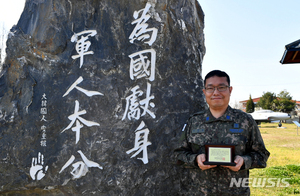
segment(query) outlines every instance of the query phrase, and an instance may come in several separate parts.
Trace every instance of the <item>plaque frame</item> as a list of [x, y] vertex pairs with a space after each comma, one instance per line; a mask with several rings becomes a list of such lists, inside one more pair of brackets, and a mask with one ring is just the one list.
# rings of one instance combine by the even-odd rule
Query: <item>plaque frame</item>
[[[202, 163], [205, 165], [221, 165], [230, 166], [234, 166], [237, 164], [234, 162], [235, 152], [235, 146], [233, 145], [224, 145], [212, 144], [209, 144], [205, 145], [205, 151], [206, 161]], [[211, 160], [212, 157], [210, 157], [210, 150], [215, 149], [215, 150], [220, 149], [224, 149], [228, 151], [227, 153], [231, 154], [226, 158], [229, 159], [229, 161], [221, 161]]]

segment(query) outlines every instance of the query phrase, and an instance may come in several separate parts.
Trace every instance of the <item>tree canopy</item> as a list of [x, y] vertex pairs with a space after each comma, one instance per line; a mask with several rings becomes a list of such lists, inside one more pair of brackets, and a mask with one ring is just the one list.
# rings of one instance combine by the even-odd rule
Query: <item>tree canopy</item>
[[267, 109], [275, 111], [286, 112], [290, 112], [293, 110], [294, 110], [296, 104], [295, 101], [292, 100], [292, 95], [291, 97], [290, 93], [285, 90], [282, 90], [276, 97], [276, 94], [271, 92], [267, 92], [263, 94], [259, 101], [257, 102], [257, 106], [261, 107], [263, 109]]
[[274, 110], [274, 108], [272, 108], [274, 101], [276, 98], [276, 94], [271, 92], [267, 92], [265, 93], [264, 91], [264, 93], [260, 99], [257, 103], [257, 106], [261, 107], [263, 109]]
[[294, 110], [296, 104], [295, 101], [292, 100], [292, 96], [286, 90], [282, 90], [277, 96], [277, 99], [273, 101], [276, 107], [275, 111], [288, 112], [292, 112], [290, 111]]

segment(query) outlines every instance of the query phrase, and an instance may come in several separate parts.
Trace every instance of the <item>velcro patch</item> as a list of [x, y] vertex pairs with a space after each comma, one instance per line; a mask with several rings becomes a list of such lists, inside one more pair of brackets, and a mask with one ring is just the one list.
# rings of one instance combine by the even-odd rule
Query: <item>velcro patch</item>
[[238, 123], [234, 123], [234, 128], [238, 129], [239, 127], [240, 129], [240, 125]]
[[198, 133], [204, 133], [206, 131], [203, 129], [196, 129], [192, 130], [192, 132], [193, 134]]
[[232, 133], [241, 133], [245, 130], [241, 129], [230, 129], [228, 130]]

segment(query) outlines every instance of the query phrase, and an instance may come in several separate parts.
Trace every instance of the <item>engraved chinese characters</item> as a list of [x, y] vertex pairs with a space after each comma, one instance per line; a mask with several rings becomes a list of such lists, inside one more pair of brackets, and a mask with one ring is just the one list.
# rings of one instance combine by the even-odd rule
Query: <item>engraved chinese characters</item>
[[[69, 129], [76, 133], [76, 145], [80, 139], [80, 130], [85, 126], [89, 127], [96, 126], [100, 126], [99, 123], [87, 120], [80, 116], [88, 112], [84, 110], [79, 111], [79, 101], [75, 99], [75, 106], [74, 113], [67, 117], [71, 120], [70, 124], [65, 128], [63, 129], [62, 133]], [[80, 58], [80, 69], [84, 63], [83, 56], [89, 54], [94, 54], [94, 52], [88, 50], [92, 42], [86, 40], [90, 37], [94, 37], [97, 33], [94, 29], [89, 31], [85, 31], [78, 33], [74, 34], [71, 39], [72, 42], [76, 42], [76, 50], [79, 54], [71, 57], [74, 59]], [[99, 169], [103, 169], [99, 164], [92, 161], [88, 160], [81, 150], [77, 151], [80, 155], [83, 161], [79, 161], [73, 164], [75, 157], [73, 154], [71, 157], [62, 168], [59, 173], [63, 172], [64, 170], [72, 164], [73, 170], [70, 172], [74, 179], [76, 179], [86, 175], [89, 167], [98, 167]], [[75, 88], [89, 97], [99, 95], [103, 95], [102, 93], [94, 91], [89, 91], [77, 86], [79, 84], [83, 81], [83, 77], [80, 76], [70, 87], [67, 91], [63, 96], [64, 97], [66, 96]], [[74, 126], [75, 122], [77, 124]]]
[[[138, 120], [147, 114], [151, 116], [152, 118], [156, 118], [155, 114], [150, 110], [156, 106], [153, 101], [155, 97], [151, 93], [151, 83], [147, 82], [147, 88], [145, 93], [141, 90], [139, 84], [131, 89], [132, 94], [126, 97], [126, 107], [125, 112], [122, 119], [123, 121], [126, 117], [130, 120], [134, 119]], [[137, 52], [130, 55], [129, 56], [131, 60], [130, 63], [130, 67], [129, 71], [131, 80], [138, 80], [143, 79], [150, 82], [154, 81], [155, 77], [156, 52], [153, 48]], [[147, 13], [151, 6], [148, 2], [145, 8], [138, 11], [135, 11], [133, 16], [136, 20], [131, 23], [136, 25], [134, 29], [129, 38], [132, 44], [135, 40], [144, 42], [150, 46], [153, 44], [156, 39], [157, 35], [157, 28], [147, 28], [148, 26], [147, 22], [151, 16]], [[142, 158], [137, 158], [142, 160], [144, 164], [148, 164], [148, 159], [147, 146], [151, 145], [151, 142], [148, 141], [149, 129], [145, 127], [144, 121], [142, 121], [139, 126], [135, 131], [135, 139], [134, 148], [133, 148], [125, 153], [130, 154], [135, 151], [136, 151], [131, 157], [136, 157], [143, 150]], [[139, 97], [145, 97], [143, 99]]]
[[[153, 44], [156, 39], [157, 35], [157, 29], [155, 28], [148, 28], [147, 29], [148, 25], [146, 22], [150, 19], [150, 15], [146, 13], [150, 10], [151, 4], [149, 3], [147, 3], [144, 9], [139, 10], [134, 12], [133, 17], [137, 20], [135, 20], [130, 24], [136, 24], [136, 25], [133, 31], [129, 37], [131, 43], [133, 43], [135, 39], [143, 41], [145, 40], [145, 43], [150, 45], [148, 46], [150, 46]], [[148, 32], [152, 33], [150, 36], [148, 33]]]
[[[132, 148], [127, 150], [125, 153], [130, 154], [130, 158], [137, 157], [145, 164], [149, 163], [147, 147], [152, 144], [148, 139], [150, 132], [142, 118], [147, 115], [154, 119], [156, 118], [156, 113], [151, 109], [155, 108], [155, 97], [151, 92], [151, 84], [155, 79], [156, 51], [152, 48], [142, 50], [128, 55], [129, 80], [146, 82], [146, 89], [143, 89], [143, 85], [136, 85], [130, 89], [130, 95], [127, 95], [122, 120], [140, 120], [139, 125], [135, 130], [135, 138]], [[69, 121], [67, 125], [61, 128], [61, 134], [75, 135], [75, 145], [77, 145], [81, 139], [81, 133], [84, 128], [85, 132], [89, 127], [101, 127], [100, 123], [95, 120], [88, 119], [84, 116], [90, 112], [85, 109], [81, 109], [81, 101], [77, 99], [69, 107], [74, 108], [72, 113], [66, 115]], [[136, 25], [129, 38], [129, 43], [140, 42], [150, 46], [154, 43], [157, 37], [157, 28], [149, 28], [147, 22], [150, 18], [148, 12], [151, 6], [148, 2], [144, 9], [134, 12], [133, 16], [135, 20], [131, 24]], [[74, 48], [77, 54], [71, 56], [75, 64], [79, 63], [79, 70], [84, 71], [85, 63], [84, 58], [88, 58], [93, 56], [95, 52], [90, 49], [92, 45], [97, 43], [95, 37], [97, 34], [97, 30], [86, 30], [79, 32], [75, 32], [73, 36], [68, 40], [76, 45]], [[90, 167], [103, 168], [101, 165], [85, 155], [86, 154], [83, 150], [79, 149], [70, 156], [61, 167], [59, 173], [62, 174], [68, 167], [72, 167], [70, 174], [71, 174], [73, 179], [77, 179], [86, 175]], [[66, 90], [62, 96], [62, 100], [67, 99], [71, 92], [76, 91], [85, 95], [87, 99], [95, 96], [101, 98], [104, 94], [87, 87], [83, 87], [85, 81], [82, 75], [70, 82]], [[36, 165], [43, 165], [46, 159], [43, 154], [39, 154], [39, 157], [33, 159], [33, 165], [30, 173], [35, 172]], [[42, 144], [46, 144], [44, 132]], [[42, 108], [41, 112], [47, 112], [47, 108]], [[75, 155], [80, 155], [80, 159], [76, 160]], [[43, 169], [43, 178], [47, 169]], [[38, 178], [34, 176], [32, 178], [40, 180], [40, 174]], [[42, 104], [47, 104], [45, 99]], [[102, 118], [100, 116], [96, 118]]]
[[[44, 159], [44, 155], [40, 152], [38, 152], [38, 157], [33, 157], [30, 169], [30, 175], [33, 180], [41, 180], [45, 175], [48, 169], [48, 165], [45, 165]], [[47, 134], [47, 125], [46, 127], [47, 119], [47, 97], [45, 93], [44, 93], [41, 99], [41, 106], [40, 111], [41, 117], [40, 121], [43, 123], [41, 127], [41, 136], [40, 145], [43, 149], [44, 152], [46, 150], [47, 142], [46, 138]]]
[[77, 34], [74, 34], [71, 39], [72, 42], [76, 42], [76, 50], [78, 54], [79, 55], [73, 55], [72, 58], [75, 59], [80, 58], [80, 68], [81, 68], [83, 64], [84, 58], [85, 55], [94, 54], [94, 52], [92, 51], [88, 51], [89, 47], [90, 47], [91, 43], [90, 41], [87, 41], [89, 37], [92, 37], [96, 35], [98, 33], [94, 30], [90, 30], [88, 31], [84, 31]]
[[172, 163], [173, 153], [182, 126], [190, 114], [200, 110], [206, 105], [202, 95], [201, 60], [205, 50], [202, 38], [202, 15], [196, 13], [202, 10], [195, 0], [177, 1], [171, 0], [153, 1], [129, 0], [121, 1], [103, 0], [99, 1], [55, 0], [43, 1], [27, 0], [24, 10], [18, 23], [12, 30], [7, 45], [7, 59], [0, 77], [0, 156], [0, 193], [10, 191], [27, 191], [31, 194], [37, 194], [42, 191], [50, 195], [155, 195], [182, 194], [177, 186], [172, 191], [168, 187], [179, 183], [178, 173]]
[[[96, 126], [100, 126], [100, 124], [86, 119], [82, 116], [88, 112], [85, 110], [79, 110], [80, 106], [80, 102], [77, 100], [75, 100], [74, 113], [68, 116], [68, 118], [71, 122], [60, 132], [63, 133], [68, 130], [72, 130], [75, 134], [75, 144], [79, 143], [80, 137], [80, 131], [84, 126], [89, 127]], [[75, 48], [78, 55], [73, 55], [72, 58], [75, 59], [80, 58], [80, 69], [84, 62], [84, 56], [94, 54], [92, 51], [88, 51], [89, 47], [91, 46], [91, 42], [89, 41], [89, 37], [94, 37], [97, 33], [94, 29], [89, 31], [83, 31], [79, 33], [75, 33], [71, 38], [71, 42], [76, 42]], [[76, 179], [86, 175], [89, 167], [96, 167], [100, 169], [103, 169], [99, 164], [88, 159], [81, 150], [76, 151], [80, 154], [82, 161], [78, 161], [74, 163], [75, 159], [74, 155], [69, 159], [61, 169], [59, 173], [61, 173], [68, 167], [72, 164], [73, 170], [70, 172], [74, 179]], [[32, 164], [30, 170], [30, 175], [33, 180], [41, 180], [46, 174], [48, 167], [49, 166], [45, 166], [44, 155], [39, 152], [37, 157], [32, 159]], [[104, 96], [101, 92], [87, 90], [79, 86], [84, 80], [81, 75], [73, 84], [70, 84], [70, 86], [62, 97], [67, 97], [71, 91], [75, 89], [84, 94], [88, 97], [97, 96]], [[42, 115], [41, 121], [45, 123], [47, 122], [47, 98], [44, 92], [42, 99], [40, 114]], [[46, 131], [47, 127], [44, 125], [41, 127], [42, 131], [41, 146], [45, 148], [47, 143], [46, 138]]]

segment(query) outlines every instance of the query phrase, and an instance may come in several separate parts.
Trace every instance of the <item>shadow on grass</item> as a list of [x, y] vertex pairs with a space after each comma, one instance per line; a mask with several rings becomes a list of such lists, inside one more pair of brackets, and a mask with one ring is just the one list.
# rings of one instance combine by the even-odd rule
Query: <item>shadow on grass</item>
[[259, 127], [262, 128], [277, 128], [279, 126], [262, 126], [264, 127]]

